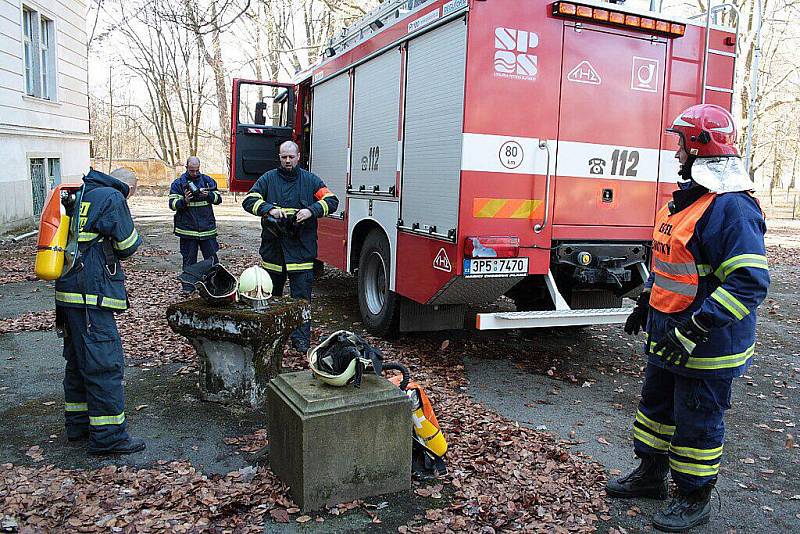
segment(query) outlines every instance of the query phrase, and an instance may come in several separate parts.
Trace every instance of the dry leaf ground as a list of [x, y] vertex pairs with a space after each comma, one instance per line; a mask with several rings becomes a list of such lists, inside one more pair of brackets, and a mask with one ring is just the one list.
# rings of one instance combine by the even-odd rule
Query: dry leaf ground
[[[284, 487], [274, 477], [262, 452], [269, 439], [264, 415], [199, 402], [196, 393], [196, 361], [188, 344], [166, 328], [163, 309], [180, 297], [174, 277], [181, 258], [162, 199], [135, 199], [134, 208], [145, 245], [127, 267], [133, 309], [119, 317], [129, 366], [126, 370], [128, 414], [132, 432], [148, 439], [148, 451], [128, 458], [100, 461], [85, 458], [82, 445], [67, 445], [61, 432], [61, 344], [52, 329], [52, 286], [30, 280], [33, 244], [0, 245], [0, 485], [0, 523], [6, 514], [32, 532], [237, 532], [290, 531], [447, 531], [632, 532], [649, 531], [648, 520], [656, 505], [607, 501], [601, 492], [607, 472], [633, 466], [628, 428], [638, 392], [642, 361], [637, 344], [615, 328], [536, 332], [532, 339], [514, 332], [489, 334], [472, 331], [409, 335], [393, 341], [374, 340], [390, 358], [406, 363], [431, 396], [449, 442], [449, 475], [439, 480], [415, 481], [414, 492], [345, 504], [319, 513], [303, 515], [292, 503]], [[796, 433], [800, 356], [797, 296], [800, 284], [793, 269], [797, 250], [788, 251], [789, 237], [770, 246], [774, 284], [762, 317], [759, 363], [736, 386], [720, 486], [723, 502], [707, 532], [786, 531], [800, 520], [800, 473]], [[329, 269], [315, 287], [315, 337], [344, 326], [360, 332], [354, 278]], [[254, 262], [258, 230], [254, 219], [240, 213], [229, 196], [219, 214], [223, 260], [237, 271]], [[301, 356], [288, 352], [284, 364], [297, 370], [307, 367]]]

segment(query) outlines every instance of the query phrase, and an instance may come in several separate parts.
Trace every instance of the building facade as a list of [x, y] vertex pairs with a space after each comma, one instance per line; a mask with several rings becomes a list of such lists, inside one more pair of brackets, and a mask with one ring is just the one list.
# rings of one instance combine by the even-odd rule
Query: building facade
[[78, 182], [89, 167], [88, 59], [86, 24], [86, 2], [82, 0], [0, 0], [0, 159], [2, 166], [0, 173], [0, 232], [31, 225], [38, 219], [48, 192], [55, 185], [62, 182]]

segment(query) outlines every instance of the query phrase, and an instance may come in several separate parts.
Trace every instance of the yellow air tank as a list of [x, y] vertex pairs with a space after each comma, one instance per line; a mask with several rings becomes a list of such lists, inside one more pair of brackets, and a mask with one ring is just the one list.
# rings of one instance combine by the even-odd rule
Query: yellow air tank
[[62, 212], [61, 199], [61, 192], [65, 186], [59, 185], [49, 193], [40, 221], [38, 244], [34, 272], [37, 277], [44, 280], [55, 280], [59, 278], [63, 271], [70, 224], [70, 217]]

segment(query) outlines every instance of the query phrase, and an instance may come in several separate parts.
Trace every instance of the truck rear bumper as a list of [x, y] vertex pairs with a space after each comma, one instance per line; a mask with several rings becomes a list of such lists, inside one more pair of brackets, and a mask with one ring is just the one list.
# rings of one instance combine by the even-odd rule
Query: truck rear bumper
[[623, 308], [561, 310], [543, 311], [511, 312], [483, 313], [476, 316], [476, 329], [481, 330], [489, 330], [578, 326], [609, 324], [623, 324], [633, 309], [632, 307], [621, 307]]

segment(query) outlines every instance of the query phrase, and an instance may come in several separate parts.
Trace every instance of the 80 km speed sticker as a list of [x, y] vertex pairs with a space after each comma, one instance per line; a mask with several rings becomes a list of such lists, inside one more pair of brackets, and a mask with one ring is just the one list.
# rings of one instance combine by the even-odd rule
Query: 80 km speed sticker
[[509, 140], [501, 145], [499, 153], [499, 159], [501, 164], [508, 169], [515, 169], [523, 163], [524, 159], [524, 151], [522, 147], [517, 141]]

